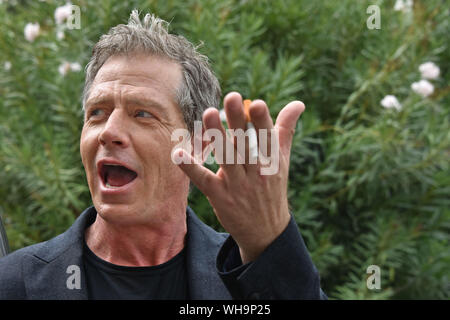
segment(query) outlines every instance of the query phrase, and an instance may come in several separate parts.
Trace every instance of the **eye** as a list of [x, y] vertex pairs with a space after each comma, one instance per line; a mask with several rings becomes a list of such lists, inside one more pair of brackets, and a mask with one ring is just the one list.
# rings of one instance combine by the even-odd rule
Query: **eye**
[[105, 114], [105, 111], [101, 109], [94, 109], [89, 112], [88, 118], [101, 116]]
[[152, 118], [153, 116], [152, 114], [146, 111], [140, 110], [136, 112], [135, 116], [138, 117], [148, 118]]

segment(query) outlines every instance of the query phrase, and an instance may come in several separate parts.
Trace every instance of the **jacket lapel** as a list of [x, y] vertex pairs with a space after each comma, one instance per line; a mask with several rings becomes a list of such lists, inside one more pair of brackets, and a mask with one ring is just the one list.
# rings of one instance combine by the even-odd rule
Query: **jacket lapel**
[[66, 232], [42, 244], [36, 252], [32, 255], [27, 255], [23, 264], [24, 268], [23, 273], [25, 277], [25, 288], [29, 299], [87, 299], [87, 289], [85, 273], [83, 263], [83, 244], [84, 230], [95, 220], [96, 212], [94, 208], [90, 207], [83, 212]]
[[190, 296], [189, 298], [193, 300], [204, 300], [215, 299], [220, 300], [227, 299], [231, 299], [230, 295], [218, 274], [216, 266], [216, 258], [219, 250], [226, 238], [226, 235], [217, 232], [199, 220], [191, 208], [187, 206], [187, 242], [187, 264], [188, 284]]

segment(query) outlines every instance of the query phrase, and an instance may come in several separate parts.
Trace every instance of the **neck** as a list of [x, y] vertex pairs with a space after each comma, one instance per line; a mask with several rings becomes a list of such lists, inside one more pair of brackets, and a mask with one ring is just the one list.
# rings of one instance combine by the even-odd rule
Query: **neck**
[[158, 225], [150, 224], [118, 224], [113, 221], [108, 221], [98, 214], [94, 223], [86, 229], [85, 236], [86, 242], [89, 248], [98, 256], [104, 260], [117, 265], [128, 266], [154, 266], [167, 262], [177, 254], [184, 248], [184, 242], [187, 231], [185, 210], [185, 206], [174, 215], [174, 212], [167, 213], [175, 218], [168, 221], [161, 221]]

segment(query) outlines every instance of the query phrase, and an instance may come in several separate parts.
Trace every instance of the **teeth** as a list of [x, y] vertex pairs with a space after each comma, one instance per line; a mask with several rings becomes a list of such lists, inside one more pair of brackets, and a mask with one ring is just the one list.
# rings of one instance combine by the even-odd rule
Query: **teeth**
[[110, 185], [107, 181], [106, 186], [106, 187], [111, 188], [121, 188], [117, 186], [114, 186]]

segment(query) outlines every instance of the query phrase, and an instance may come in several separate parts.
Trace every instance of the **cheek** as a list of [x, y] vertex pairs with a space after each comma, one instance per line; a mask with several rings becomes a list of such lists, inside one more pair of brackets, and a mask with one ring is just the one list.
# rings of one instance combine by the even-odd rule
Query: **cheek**
[[161, 135], [157, 137], [147, 138], [144, 143], [140, 145], [139, 150], [145, 151], [141, 155], [142, 162], [144, 163], [146, 168], [146, 172], [155, 177], [156, 172], [167, 179], [171, 179], [171, 178], [179, 175], [179, 169], [177, 165], [172, 162], [171, 156], [172, 150], [176, 143], [171, 141], [169, 136]]
[[83, 130], [81, 135], [80, 142], [80, 153], [83, 165], [85, 167], [86, 173], [89, 179], [90, 171], [95, 161], [95, 157], [97, 146], [97, 140], [94, 133], [90, 131]]

